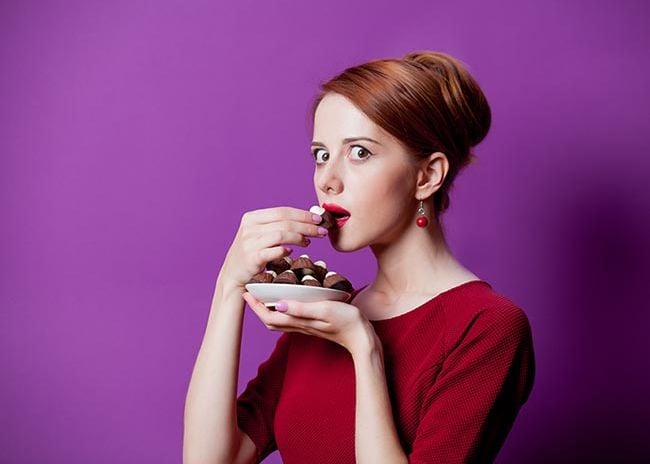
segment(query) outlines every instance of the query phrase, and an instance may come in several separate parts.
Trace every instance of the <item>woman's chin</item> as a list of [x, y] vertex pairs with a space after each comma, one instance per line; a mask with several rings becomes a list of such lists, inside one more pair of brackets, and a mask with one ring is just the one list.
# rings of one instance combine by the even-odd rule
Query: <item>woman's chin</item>
[[356, 251], [365, 247], [367, 244], [356, 242], [352, 242], [336, 232], [334, 232], [329, 235], [329, 239], [332, 246], [336, 251], [345, 253], [350, 252]]

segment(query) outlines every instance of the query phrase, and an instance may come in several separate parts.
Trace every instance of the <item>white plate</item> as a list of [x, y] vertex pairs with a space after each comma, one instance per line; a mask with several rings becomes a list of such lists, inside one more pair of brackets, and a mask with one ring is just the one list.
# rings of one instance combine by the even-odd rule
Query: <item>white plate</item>
[[267, 283], [251, 283], [245, 285], [246, 290], [258, 300], [265, 304], [266, 307], [273, 306], [279, 301], [284, 299], [305, 302], [310, 302], [327, 300], [334, 301], [347, 301], [351, 294], [343, 291], [329, 288], [317, 287], [313, 287], [297, 284]]

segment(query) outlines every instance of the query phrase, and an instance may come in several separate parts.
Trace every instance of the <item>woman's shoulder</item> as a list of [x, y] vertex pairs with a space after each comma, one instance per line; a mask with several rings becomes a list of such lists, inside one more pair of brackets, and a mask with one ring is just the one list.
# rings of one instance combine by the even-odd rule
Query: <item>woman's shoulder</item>
[[[465, 307], [469, 316], [476, 317], [480, 315], [485, 318], [504, 319], [527, 319], [526, 313], [523, 307], [508, 296], [494, 288], [492, 285], [484, 281], [477, 281], [486, 285], [476, 285], [468, 288], [468, 296], [463, 306]], [[460, 309], [456, 307], [456, 312]]]
[[513, 317], [525, 315], [523, 308], [512, 299], [505, 294], [494, 288], [489, 282], [482, 280], [476, 280], [464, 283], [457, 289], [463, 291], [450, 291], [445, 300], [446, 305], [450, 312], [457, 314], [475, 315], [480, 312], [484, 312], [492, 314], [509, 314]]
[[511, 298], [496, 290], [490, 284], [483, 286], [475, 286], [466, 293], [464, 298], [444, 307], [447, 332], [447, 346], [453, 346], [458, 344], [470, 334], [496, 339], [503, 338], [530, 338], [531, 328], [529, 318], [524, 308]]

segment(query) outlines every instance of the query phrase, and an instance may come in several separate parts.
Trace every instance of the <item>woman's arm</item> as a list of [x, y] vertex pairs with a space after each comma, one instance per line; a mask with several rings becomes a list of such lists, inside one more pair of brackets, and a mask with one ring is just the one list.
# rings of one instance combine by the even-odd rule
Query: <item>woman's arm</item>
[[411, 464], [441, 462], [448, 464], [460, 464], [469, 462], [493, 463], [514, 423], [520, 409], [530, 395], [535, 373], [534, 354], [531, 328], [527, 317], [522, 309], [510, 304], [481, 309], [463, 328], [456, 328], [452, 337], [446, 340], [446, 355], [442, 363], [425, 373], [430, 383], [427, 389], [421, 396], [421, 412], [418, 427], [408, 457]]
[[[236, 396], [244, 305], [240, 291], [233, 287], [224, 287], [218, 278], [213, 298], [206, 330], [193, 371], [186, 398], [184, 420], [183, 463], [188, 464], [197, 462], [204, 463], [234, 463], [244, 436], [237, 426], [236, 407]], [[249, 452], [254, 454], [254, 449], [249, 448]]]
[[236, 390], [237, 386], [244, 308], [242, 297], [246, 284], [255, 275], [264, 270], [268, 262], [288, 256], [292, 250], [284, 245], [308, 246], [307, 236], [319, 236], [318, 224], [323, 218], [310, 212], [290, 207], [276, 207], [246, 212], [242, 217], [239, 228], [218, 275], [204, 338], [195, 364], [186, 399], [183, 453], [183, 459], [186, 464], [194, 463], [247, 462], [257, 458], [251, 441], [238, 427]]
[[381, 343], [373, 328], [369, 327], [363, 341], [358, 347], [351, 351], [355, 367], [356, 389], [355, 440], [355, 447], [356, 461], [360, 464], [371, 463], [375, 464], [388, 463], [392, 464], [407, 463], [408, 459], [401, 446], [394, 422], [384, 369], [383, 354]]

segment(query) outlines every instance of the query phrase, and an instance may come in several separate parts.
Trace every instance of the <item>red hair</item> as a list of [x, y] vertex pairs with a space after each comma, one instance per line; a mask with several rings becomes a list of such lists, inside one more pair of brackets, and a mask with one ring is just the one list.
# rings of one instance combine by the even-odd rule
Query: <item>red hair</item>
[[428, 51], [410, 52], [401, 59], [383, 59], [370, 61], [347, 69], [323, 84], [312, 108], [312, 122], [318, 105], [326, 94], [335, 93], [346, 97], [371, 120], [403, 143], [416, 159], [423, 159], [435, 152], [443, 152], [449, 163], [449, 169], [441, 187], [432, 197], [436, 218], [449, 207], [449, 191], [456, 176], [462, 168], [474, 161], [475, 155], [469, 150], [481, 142], [488, 133], [491, 121], [491, 111], [482, 90], [460, 61], [444, 53]]

